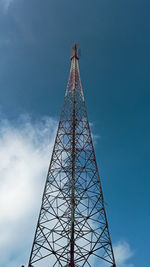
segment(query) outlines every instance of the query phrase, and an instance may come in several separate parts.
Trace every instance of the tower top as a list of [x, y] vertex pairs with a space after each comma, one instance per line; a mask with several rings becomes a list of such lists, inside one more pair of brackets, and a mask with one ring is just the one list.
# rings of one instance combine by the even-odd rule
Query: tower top
[[78, 54], [77, 44], [74, 44], [73, 47], [73, 51], [72, 55], [71, 60], [74, 58], [76, 58], [78, 61], [79, 58], [77, 54]]

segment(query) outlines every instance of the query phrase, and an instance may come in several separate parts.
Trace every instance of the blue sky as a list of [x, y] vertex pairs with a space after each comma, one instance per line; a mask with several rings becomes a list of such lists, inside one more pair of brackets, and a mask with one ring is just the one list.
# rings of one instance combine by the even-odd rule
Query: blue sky
[[[0, 0], [0, 80], [1, 152], [1, 158], [7, 159], [8, 154], [12, 158], [15, 147], [13, 142], [15, 138], [18, 151], [16, 157], [25, 161], [29, 152], [46, 154], [45, 162], [40, 162], [38, 170], [30, 171], [27, 166], [23, 165], [24, 173], [30, 173], [29, 177], [36, 177], [38, 171], [40, 176], [44, 168], [46, 173], [48, 166], [49, 149], [48, 142], [52, 148], [55, 129], [60, 114], [69, 73], [71, 49], [73, 42], [79, 43], [81, 49], [80, 68], [81, 78], [85, 96], [88, 116], [93, 125], [92, 132], [99, 137], [95, 146], [97, 160], [101, 177], [112, 240], [115, 245], [122, 242], [128, 246], [130, 257], [122, 266], [146, 267], [150, 265], [149, 253], [149, 241], [150, 235], [149, 231], [150, 219], [149, 207], [150, 199], [150, 182], [149, 178], [150, 164], [149, 154], [150, 148], [149, 138], [150, 134], [150, 125], [149, 121], [150, 111], [149, 103], [150, 93], [150, 15], [150, 0], [111, 0], [77, 1], [67, 0], [63, 1], [53, 0], [49, 1], [31, 0]], [[21, 250], [12, 251], [10, 246], [10, 258], [13, 262]], [[33, 236], [30, 236], [24, 248], [29, 254], [29, 248]], [[32, 214], [28, 214], [24, 219], [20, 214], [17, 223], [22, 224], [21, 220], [28, 220]], [[40, 184], [35, 194], [37, 198], [39, 194], [42, 176], [39, 180]], [[0, 267], [9, 266], [4, 258]], [[4, 192], [8, 195], [6, 179], [2, 184], [6, 188]], [[31, 228], [27, 226], [26, 233], [33, 235]], [[26, 262], [27, 253], [22, 256], [22, 264]], [[33, 203], [32, 208], [38, 211], [38, 204]], [[40, 161], [37, 154], [36, 153], [36, 163]], [[33, 224], [36, 223], [36, 212]], [[50, 121], [49, 134], [47, 128]], [[30, 128], [32, 134], [27, 133]], [[25, 144], [29, 144], [29, 150], [27, 148]], [[26, 184], [28, 190], [30, 184]], [[20, 239], [16, 239], [19, 245]]]

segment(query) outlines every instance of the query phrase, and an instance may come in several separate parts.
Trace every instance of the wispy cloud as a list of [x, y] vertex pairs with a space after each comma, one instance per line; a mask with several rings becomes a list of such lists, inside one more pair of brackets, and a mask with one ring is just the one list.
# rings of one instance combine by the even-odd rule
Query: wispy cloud
[[47, 171], [56, 128], [56, 121], [50, 118], [45, 118], [33, 123], [29, 117], [24, 116], [19, 118], [15, 125], [7, 120], [2, 120], [0, 124], [0, 215], [0, 250], [1, 252], [0, 267], [12, 267], [21, 266], [27, 258], [27, 253], [24, 253], [27, 247], [31, 248], [34, 230], [40, 205], [43, 188]]
[[92, 138], [94, 145], [96, 145], [98, 141], [101, 137], [100, 135], [95, 134], [93, 130], [94, 126], [94, 124], [95, 123], [91, 122], [89, 124], [91, 131]]
[[4, 9], [7, 10], [12, 2], [14, 1], [12, 0], [0, 0], [2, 4]]
[[117, 243], [114, 247], [114, 251], [116, 262], [117, 267], [134, 267], [134, 265], [128, 261], [132, 260], [131, 259], [133, 255], [133, 252], [129, 244], [125, 241], [121, 241]]

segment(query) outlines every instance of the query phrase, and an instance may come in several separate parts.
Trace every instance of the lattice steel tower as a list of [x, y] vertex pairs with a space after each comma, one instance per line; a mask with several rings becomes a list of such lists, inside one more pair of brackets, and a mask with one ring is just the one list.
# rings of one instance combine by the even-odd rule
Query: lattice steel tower
[[39, 267], [63, 266], [64, 267], [90, 266], [95, 267], [115, 267], [115, 261], [109, 232], [100, 180], [93, 146], [89, 124], [86, 111], [84, 97], [80, 77], [78, 62], [77, 48], [75, 44], [73, 50], [73, 54], [71, 58], [71, 68], [62, 111], [53, 150], [42, 200], [42, 203], [34, 239], [28, 266]]

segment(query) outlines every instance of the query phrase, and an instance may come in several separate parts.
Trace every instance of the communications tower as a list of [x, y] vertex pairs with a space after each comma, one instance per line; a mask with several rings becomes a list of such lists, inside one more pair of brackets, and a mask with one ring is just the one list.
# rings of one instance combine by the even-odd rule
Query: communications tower
[[116, 267], [112, 245], [108, 225], [104, 204], [103, 194], [95, 156], [93, 144], [87, 115], [85, 105], [84, 97], [80, 77], [78, 61], [78, 53], [76, 43], [73, 47], [73, 53], [71, 59], [71, 68], [62, 111], [59, 123], [54, 146], [43, 195], [41, 207], [29, 260], [28, 267], [78, 267], [82, 266], [86, 267], [90, 266], [95, 267]]

